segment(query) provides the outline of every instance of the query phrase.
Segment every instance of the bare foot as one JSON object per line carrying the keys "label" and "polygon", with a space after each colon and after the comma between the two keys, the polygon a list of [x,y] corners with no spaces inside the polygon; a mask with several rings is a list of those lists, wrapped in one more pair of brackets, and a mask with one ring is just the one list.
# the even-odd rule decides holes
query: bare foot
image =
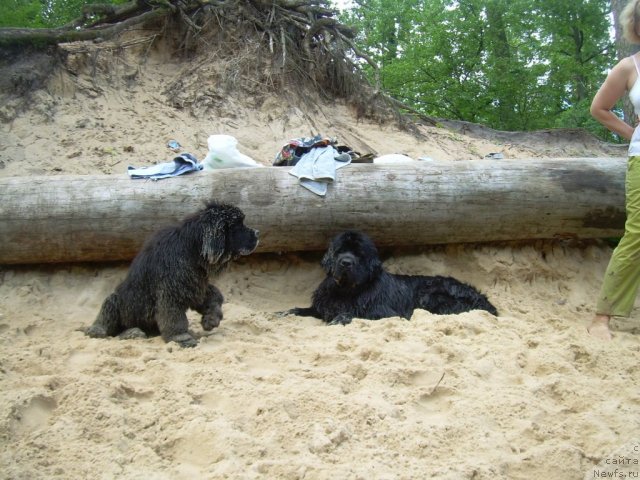
{"label": "bare foot", "polygon": [[612,338],[609,328],[610,315],[609,317],[608,315],[596,314],[591,323],[587,328],[588,333],[595,338],[606,341],[610,341]]}

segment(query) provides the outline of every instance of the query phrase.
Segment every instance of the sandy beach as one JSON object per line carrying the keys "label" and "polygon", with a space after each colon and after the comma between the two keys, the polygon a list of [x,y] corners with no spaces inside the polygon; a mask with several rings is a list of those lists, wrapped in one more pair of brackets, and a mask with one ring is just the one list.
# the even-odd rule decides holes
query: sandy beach
{"label": "sandy beach", "polygon": [[[239,261],[214,281],[226,297],[223,323],[212,332],[202,332],[196,312],[189,312],[191,326],[201,343],[191,350],[153,338],[145,340],[91,339],[78,330],[92,323],[104,299],[126,275],[127,263],[18,266],[0,266],[0,474],[2,479],[424,479],[587,479],[614,472],[640,476],[640,302],[628,320],[615,322],[613,342],[601,343],[585,333],[612,248],[604,241],[552,241],[444,246],[382,250],[385,267],[394,273],[454,276],[481,289],[499,310],[498,318],[480,311],[440,317],[418,309],[411,319],[356,320],[348,326],[327,326],[317,319],[277,315],[278,310],[309,305],[311,292],[323,277],[320,252],[251,255]],[[508,142],[425,124],[418,126],[419,136],[393,125],[359,117],[344,102],[319,102],[313,107],[292,103],[257,90],[252,97],[241,91],[213,99],[206,78],[215,79],[215,67],[195,69],[158,49],[137,65],[132,51],[108,60],[98,56],[93,69],[69,54],[65,68],[55,69],[43,88],[28,97],[5,96],[0,115],[0,176],[90,174],[126,175],[126,165],[146,166],[171,159],[166,142],[178,139],[184,151],[203,159],[209,134],[235,135],[241,152],[268,167],[286,140],[316,133],[334,136],[361,153],[395,153],[453,161],[478,159],[496,151],[511,159],[552,156],[611,156],[617,151],[587,137],[527,136]]]}

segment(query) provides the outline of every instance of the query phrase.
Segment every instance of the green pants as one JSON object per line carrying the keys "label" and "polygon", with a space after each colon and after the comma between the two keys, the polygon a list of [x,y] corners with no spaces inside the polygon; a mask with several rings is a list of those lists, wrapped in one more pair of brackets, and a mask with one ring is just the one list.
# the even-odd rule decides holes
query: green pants
{"label": "green pants", "polygon": [[626,211],[625,233],[613,253],[606,271],[595,313],[616,316],[628,317],[634,305],[637,293],[640,286],[640,156],[629,157],[625,181]]}

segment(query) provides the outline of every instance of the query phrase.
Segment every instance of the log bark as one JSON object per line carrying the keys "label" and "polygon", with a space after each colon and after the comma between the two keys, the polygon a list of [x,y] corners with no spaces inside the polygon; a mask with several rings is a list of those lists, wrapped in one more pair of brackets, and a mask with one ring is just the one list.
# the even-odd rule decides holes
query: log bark
{"label": "log bark", "polygon": [[53,176],[0,178],[0,264],[12,264],[128,260],[134,256],[147,236],[162,226],[172,223],[201,208],[206,200],[213,198],[239,206],[246,213],[246,223],[261,231],[259,252],[323,250],[333,235],[346,229],[359,229],[368,232],[380,247],[567,237],[585,238],[614,237],[622,234],[625,220],[624,191],[625,160],[621,158],[568,158],[563,159],[538,159],[416,162],[402,165],[353,164],[338,171],[336,180],[325,197],[319,197],[300,186],[287,167],[236,169],[197,173],[158,181],[132,180],[125,176]]}

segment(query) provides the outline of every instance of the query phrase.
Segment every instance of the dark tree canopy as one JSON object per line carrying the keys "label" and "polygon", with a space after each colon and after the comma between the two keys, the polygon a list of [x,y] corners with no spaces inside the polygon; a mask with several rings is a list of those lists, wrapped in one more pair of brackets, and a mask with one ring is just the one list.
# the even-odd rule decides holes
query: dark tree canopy
{"label": "dark tree canopy", "polygon": [[604,130],[590,117],[589,108],[592,97],[615,60],[615,49],[610,34],[610,0],[560,2],[556,0],[380,0],[356,0],[356,6],[348,13],[348,22],[359,29],[357,40],[363,50],[379,65],[383,88],[396,98],[429,115],[478,123],[502,130],[531,130],[554,127],[582,127],[605,136]]}

